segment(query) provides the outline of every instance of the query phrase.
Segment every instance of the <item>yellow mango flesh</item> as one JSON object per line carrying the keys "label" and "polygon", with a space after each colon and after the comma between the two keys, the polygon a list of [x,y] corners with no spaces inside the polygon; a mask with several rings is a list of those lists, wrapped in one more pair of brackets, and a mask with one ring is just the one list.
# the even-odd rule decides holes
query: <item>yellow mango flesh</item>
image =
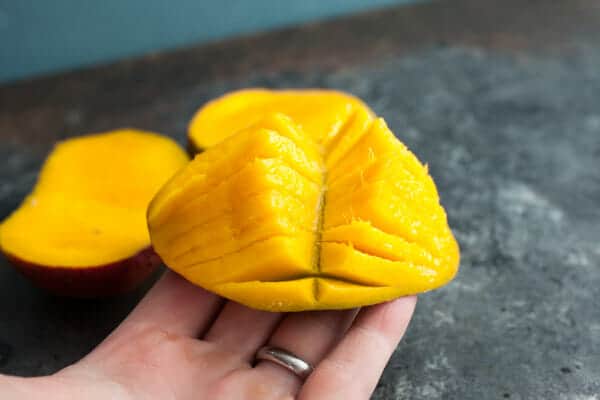
{"label": "yellow mango flesh", "polygon": [[357,98],[348,94],[332,90],[285,90],[245,89],[228,94],[210,102],[196,113],[189,124],[188,133],[189,140],[192,148],[198,151],[211,147],[234,134],[257,123],[275,111],[290,116],[315,142],[324,143],[332,140],[356,112],[371,113],[367,106]]}
{"label": "yellow mango flesh", "polygon": [[40,173],[37,184],[18,209],[0,225],[0,246],[3,252],[23,261],[47,267],[82,268],[101,266],[129,258],[150,245],[145,213],[149,202],[163,184],[180,168],[187,163],[188,159],[184,151],[171,139],[152,133],[127,129],[66,140],[58,144],[47,159]]}
{"label": "yellow mango flesh", "polygon": [[[344,309],[387,301],[402,295],[397,288],[386,286],[368,286],[324,278],[309,277],[292,280],[267,282],[261,281],[235,282],[221,284],[215,286],[214,291],[227,298],[234,299],[239,302],[261,310],[294,312],[298,311],[322,309]],[[257,293],[262,293],[258,297]]]}
{"label": "yellow mango flesh", "polygon": [[[377,119],[365,108],[358,107],[341,118],[339,113],[310,115],[309,108],[295,116],[281,114],[282,109],[289,113],[293,103],[280,107],[259,97],[255,105],[247,92],[231,95],[234,104],[227,104],[228,96],[217,101],[217,115],[202,114],[203,119],[212,121],[216,130],[235,131],[199,155],[156,194],[148,212],[148,224],[154,248],[169,267],[197,285],[251,307],[273,311],[290,311],[349,308],[386,301],[397,297],[427,291],[446,284],[457,273],[460,251],[449,227],[434,184],[426,169],[406,147],[396,139],[381,119]],[[258,122],[247,114],[247,110],[261,110]],[[225,122],[219,118],[226,114],[229,119]],[[331,119],[339,122],[332,128]]]}

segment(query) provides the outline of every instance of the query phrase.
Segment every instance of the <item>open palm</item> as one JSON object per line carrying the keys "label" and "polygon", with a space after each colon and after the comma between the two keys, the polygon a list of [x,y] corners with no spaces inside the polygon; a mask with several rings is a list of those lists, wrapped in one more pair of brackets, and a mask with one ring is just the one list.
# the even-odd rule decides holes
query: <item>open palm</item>
{"label": "open palm", "polygon": [[[0,376],[0,399],[103,399],[127,400],[158,399],[162,400],[213,399],[369,399],[388,360],[409,323],[416,301],[415,296],[357,310],[307,312],[286,314],[257,311],[223,299],[192,285],[174,273],[167,272],[130,315],[107,339],[81,361],[51,376],[36,378],[20,378]],[[269,361],[253,362],[256,351],[265,343],[287,349],[315,366],[314,371],[304,383],[291,372]]]}

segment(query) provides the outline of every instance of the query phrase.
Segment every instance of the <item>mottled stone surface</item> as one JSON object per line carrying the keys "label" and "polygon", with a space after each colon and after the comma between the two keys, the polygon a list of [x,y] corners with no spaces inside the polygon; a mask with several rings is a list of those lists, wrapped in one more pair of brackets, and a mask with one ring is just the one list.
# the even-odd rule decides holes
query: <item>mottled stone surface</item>
{"label": "mottled stone surface", "polygon": [[[199,104],[228,90],[249,86],[287,87],[319,86],[346,89],[365,99],[431,169],[462,251],[461,269],[457,279],[445,288],[421,296],[410,331],[393,357],[373,398],[378,399],[501,399],[598,400],[600,391],[600,208],[600,29],[600,8],[593,1],[553,2],[506,2],[502,10],[484,2],[456,1],[453,8],[442,3],[404,8],[190,50],[4,88],[0,88],[0,218],[8,214],[33,184],[38,166],[56,138],[128,124],[170,133],[183,143],[187,121]],[[50,297],[36,290],[0,259],[0,372],[24,375],[47,374],[79,358],[101,340],[135,304],[146,288],[120,299],[78,302]]]}
{"label": "mottled stone surface", "polygon": [[386,117],[395,131],[429,164],[462,249],[461,272],[455,281],[441,290],[422,296],[412,328],[393,360],[378,393],[379,398],[416,399],[485,399],[500,398],[523,399],[594,399],[593,394],[600,393],[600,209],[600,78],[598,71],[599,54],[586,48],[566,61],[544,58],[515,58],[472,49],[449,48],[425,51],[369,70],[370,79],[362,94]]}

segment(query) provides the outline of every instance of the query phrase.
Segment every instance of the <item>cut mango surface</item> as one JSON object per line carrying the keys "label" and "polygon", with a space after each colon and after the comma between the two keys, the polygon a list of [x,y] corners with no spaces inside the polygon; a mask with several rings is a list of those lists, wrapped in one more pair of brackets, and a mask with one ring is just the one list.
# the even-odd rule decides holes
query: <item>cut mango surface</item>
{"label": "cut mango surface", "polygon": [[0,249],[12,258],[44,269],[92,269],[126,260],[135,256],[151,245],[146,222],[146,210],[149,202],[163,184],[180,168],[188,162],[187,154],[172,140],[157,134],[128,129],[99,134],[89,135],[63,141],[57,145],[47,159],[39,175],[37,184],[18,209],[0,225]]}
{"label": "cut mango surface", "polygon": [[[191,125],[202,145],[210,146],[164,186],[153,200],[148,210],[148,225],[154,248],[169,267],[195,284],[251,307],[273,311],[290,311],[349,308],[382,302],[401,296],[427,291],[444,285],[456,275],[459,262],[459,249],[450,229],[434,183],[425,167],[393,134],[382,119],[377,119],[362,103],[327,92],[323,93],[322,108],[305,105],[306,96],[319,96],[318,90],[300,94],[295,92],[243,91],[218,99],[200,111]],[[223,135],[205,136],[211,126]]]}
{"label": "cut mango surface", "polygon": [[372,112],[362,101],[351,95],[336,90],[309,90],[305,89],[287,90],[247,89],[234,92],[223,96],[210,102],[198,111],[191,120],[188,130],[190,146],[194,152],[201,151],[213,146],[234,134],[262,120],[273,112],[277,112],[285,114],[294,120],[310,138],[320,143],[329,143],[344,129],[346,124],[352,124],[356,125],[367,116],[372,116]]}

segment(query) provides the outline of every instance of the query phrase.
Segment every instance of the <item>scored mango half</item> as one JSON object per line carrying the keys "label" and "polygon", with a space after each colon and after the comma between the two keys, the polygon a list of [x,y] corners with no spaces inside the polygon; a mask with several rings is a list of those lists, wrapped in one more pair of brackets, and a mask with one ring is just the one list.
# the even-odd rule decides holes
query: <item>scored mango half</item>
{"label": "scored mango half", "polygon": [[[243,121],[235,123],[244,127],[232,134],[227,133],[216,145],[209,147],[169,181],[154,198],[148,210],[148,224],[153,246],[166,265],[190,281],[222,296],[254,308],[272,311],[291,311],[350,308],[382,302],[401,296],[423,292],[447,284],[456,274],[459,262],[459,249],[450,229],[434,183],[423,165],[366,106],[355,103],[340,124],[319,123],[306,115],[288,116],[277,107],[248,126]],[[227,96],[208,107],[226,107]],[[222,129],[214,117],[215,131]],[[241,106],[241,119],[246,117]],[[255,107],[248,98],[249,108]]]}

